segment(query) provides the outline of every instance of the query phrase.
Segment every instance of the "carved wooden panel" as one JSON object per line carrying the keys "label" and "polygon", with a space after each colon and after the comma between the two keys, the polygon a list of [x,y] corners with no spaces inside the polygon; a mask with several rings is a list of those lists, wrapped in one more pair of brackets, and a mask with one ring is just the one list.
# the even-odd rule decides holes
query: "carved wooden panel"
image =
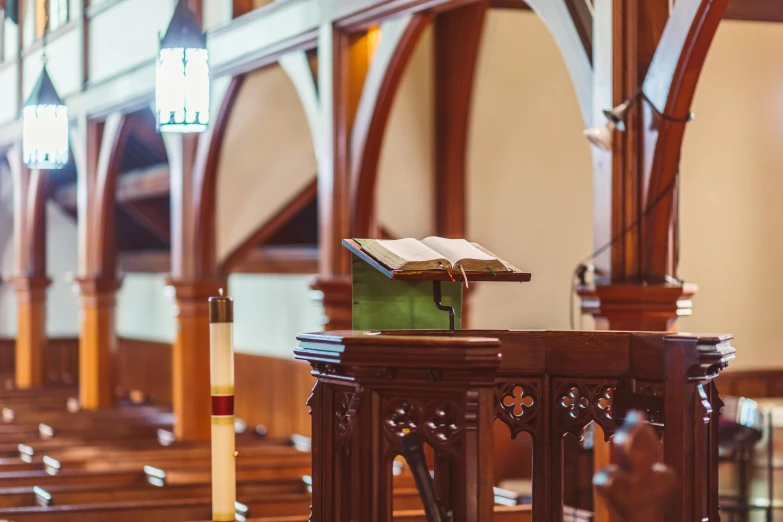
{"label": "carved wooden panel", "polygon": [[552,385],[552,407],[557,411],[553,411],[553,428],[556,433],[571,433],[580,438],[585,426],[594,421],[603,428],[604,433],[607,438],[614,432],[615,426],[612,414],[612,399],[617,382],[603,379],[561,379],[555,378]]}
{"label": "carved wooden panel", "polygon": [[542,400],[542,380],[537,378],[526,379],[508,380],[500,382],[496,385],[496,417],[509,427],[512,440],[521,432],[527,432],[534,436],[540,429],[539,424],[540,411]]}
{"label": "carved wooden panel", "polygon": [[382,398],[381,416],[384,432],[389,443],[389,450],[395,454],[401,453],[401,448],[399,439],[407,433],[414,432],[420,435],[423,439],[437,450],[447,453],[455,452],[461,442],[464,429],[466,404],[452,399],[418,400],[403,398]]}

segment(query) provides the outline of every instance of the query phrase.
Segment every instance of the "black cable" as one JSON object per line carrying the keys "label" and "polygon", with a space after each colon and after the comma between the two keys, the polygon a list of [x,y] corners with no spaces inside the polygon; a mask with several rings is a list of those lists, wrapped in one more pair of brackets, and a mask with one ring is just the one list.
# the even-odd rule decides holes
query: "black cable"
{"label": "black cable", "polygon": [[693,113],[689,113],[687,117],[683,118],[679,118],[672,116],[666,114],[659,110],[652,101],[641,88],[638,93],[650,106],[653,111],[657,116],[666,121],[674,122],[679,123],[686,123],[691,121],[694,117]]}
{"label": "black cable", "polygon": [[[573,331],[574,327],[574,307],[573,303],[577,280],[581,283],[587,268],[584,263],[590,262],[606,251],[623,238],[628,233],[640,224],[642,220],[651,214],[657,207],[660,203],[677,185],[679,177],[679,168],[676,174],[664,189],[645,209],[640,215],[620,232],[613,237],[606,243],[594,251],[577,264],[572,274],[572,282],[570,298],[570,326]],[[578,277],[581,272],[582,277]]]}

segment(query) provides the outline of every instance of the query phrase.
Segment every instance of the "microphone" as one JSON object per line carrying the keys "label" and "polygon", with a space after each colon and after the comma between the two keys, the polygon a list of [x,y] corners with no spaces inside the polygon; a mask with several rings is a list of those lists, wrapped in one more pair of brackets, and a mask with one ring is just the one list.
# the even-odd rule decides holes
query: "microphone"
{"label": "microphone", "polygon": [[402,453],[408,464],[414,477],[415,483],[422,501],[428,522],[450,522],[451,518],[446,513],[442,505],[435,495],[434,482],[427,468],[425,456],[421,439],[416,433],[409,433],[401,438]]}

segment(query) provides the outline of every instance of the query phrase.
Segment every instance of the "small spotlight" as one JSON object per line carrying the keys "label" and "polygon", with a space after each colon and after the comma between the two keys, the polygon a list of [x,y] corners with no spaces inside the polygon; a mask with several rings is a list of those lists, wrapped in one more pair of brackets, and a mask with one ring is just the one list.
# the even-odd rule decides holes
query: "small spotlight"
{"label": "small spotlight", "polygon": [[607,123],[586,129],[583,133],[590,143],[605,151],[611,151],[613,147],[613,135],[615,130],[622,132],[626,131],[625,120],[629,108],[635,97],[633,97],[610,110],[603,111],[604,115],[607,119]]}
{"label": "small spotlight", "polygon": [[604,151],[611,151],[613,147],[613,134],[617,126],[612,122],[584,130],[583,134],[591,144]]}

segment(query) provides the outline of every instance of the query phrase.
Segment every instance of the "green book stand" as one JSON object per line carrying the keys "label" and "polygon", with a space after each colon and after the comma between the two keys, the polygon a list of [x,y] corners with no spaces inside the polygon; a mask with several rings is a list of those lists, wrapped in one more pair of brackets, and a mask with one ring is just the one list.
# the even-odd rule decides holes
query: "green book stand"
{"label": "green book stand", "polygon": [[[461,273],[451,274],[444,270],[405,271],[391,269],[362,249],[362,239],[345,239],[342,244],[352,252],[352,329],[357,330],[387,331],[392,330],[451,330],[460,329],[462,320],[462,293],[463,277]],[[523,282],[530,281],[531,275],[504,262],[509,270],[505,272],[468,273],[468,281]]]}

